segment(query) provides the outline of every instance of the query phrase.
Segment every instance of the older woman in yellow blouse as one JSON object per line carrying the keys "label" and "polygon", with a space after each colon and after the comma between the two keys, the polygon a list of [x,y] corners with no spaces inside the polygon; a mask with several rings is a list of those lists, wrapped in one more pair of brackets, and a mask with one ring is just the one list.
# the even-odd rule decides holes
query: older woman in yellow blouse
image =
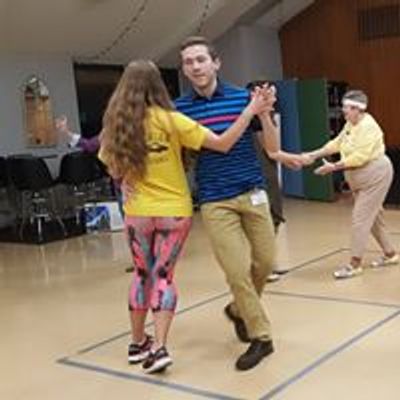
{"label": "older woman in yellow blouse", "polygon": [[342,266],[334,272],[334,277],[338,279],[350,278],[363,273],[362,260],[365,253],[370,232],[383,250],[383,256],[373,262],[371,266],[377,268],[390,265],[398,264],[399,257],[389,239],[383,217],[383,203],[392,181],[393,175],[393,166],[385,154],[384,134],[375,119],[367,112],[368,98],[361,90],[347,92],[343,99],[343,111],[346,121],[344,128],[338,136],[320,149],[304,155],[305,163],[312,164],[316,159],[340,153],[341,157],[339,162],[334,163],[323,160],[324,164],[314,172],[319,175],[324,175],[338,171],[344,170],[345,177],[354,195],[354,206],[352,214],[351,241],[351,258],[349,263]]}

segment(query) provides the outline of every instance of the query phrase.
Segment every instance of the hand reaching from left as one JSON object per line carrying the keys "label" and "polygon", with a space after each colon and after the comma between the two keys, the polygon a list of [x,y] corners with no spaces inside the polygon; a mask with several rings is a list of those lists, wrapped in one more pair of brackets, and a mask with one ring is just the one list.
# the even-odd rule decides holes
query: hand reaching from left
{"label": "hand reaching from left", "polygon": [[280,160],[280,162],[286,166],[288,168],[294,170],[298,170],[302,169],[304,165],[303,162],[302,157],[301,155],[285,153],[281,153]]}
{"label": "hand reaching from left", "polygon": [[281,150],[277,152],[268,155],[272,158],[272,159],[282,164],[288,168],[294,170],[299,170],[303,168],[304,164],[303,165],[302,155],[290,153]]}
{"label": "hand reaching from left", "polygon": [[302,153],[301,156],[302,162],[304,167],[305,166],[309,166],[313,164],[316,160],[316,158],[311,154],[313,153]]}

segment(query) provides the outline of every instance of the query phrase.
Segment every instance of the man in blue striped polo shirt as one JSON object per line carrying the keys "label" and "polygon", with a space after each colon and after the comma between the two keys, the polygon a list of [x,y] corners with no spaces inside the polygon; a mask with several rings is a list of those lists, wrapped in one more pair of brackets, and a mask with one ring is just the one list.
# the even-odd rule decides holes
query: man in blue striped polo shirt
{"label": "man in blue striped polo shirt", "polygon": [[[269,319],[260,298],[275,261],[275,238],[261,166],[253,142],[253,132],[249,129],[226,155],[207,150],[201,150],[197,160],[196,173],[198,188],[198,198],[205,227],[210,238],[213,249],[224,272],[233,297],[233,302],[225,308],[225,313],[234,324],[237,336],[242,341],[251,343],[245,353],[240,356],[236,363],[237,370],[249,370],[274,351]],[[180,53],[183,72],[190,82],[192,87],[188,94],[176,100],[177,109],[217,133],[225,131],[238,117],[249,102],[249,91],[217,80],[220,62],[214,47],[203,37],[191,37],[182,44]],[[277,158],[281,156],[277,143],[277,132],[269,113],[259,116],[262,126],[259,138],[267,152]],[[300,162],[289,157],[280,161]]]}

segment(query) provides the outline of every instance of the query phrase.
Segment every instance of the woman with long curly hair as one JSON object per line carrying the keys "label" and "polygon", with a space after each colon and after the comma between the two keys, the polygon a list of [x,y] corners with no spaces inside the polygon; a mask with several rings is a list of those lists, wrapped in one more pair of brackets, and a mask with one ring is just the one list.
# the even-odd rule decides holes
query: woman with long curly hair
{"label": "woman with long curly hair", "polygon": [[[158,69],[151,61],[135,61],[128,65],[110,101],[104,116],[101,143],[100,158],[107,166],[112,176],[133,189],[124,205],[126,228],[135,265],[135,269],[129,295],[129,306],[131,314],[132,342],[129,346],[128,359],[131,364],[141,363],[145,373],[163,372],[173,361],[166,348],[167,337],[177,303],[177,294],[174,282],[174,268],[191,226],[192,204],[181,156],[183,147],[198,150],[203,147],[222,152],[228,152],[245,131],[254,116],[271,109],[275,100],[274,92],[265,87],[257,91],[242,114],[238,116],[234,124],[221,135],[217,135],[189,118],[175,111]],[[149,309],[153,311],[155,332],[154,339],[145,333],[145,321]]]}

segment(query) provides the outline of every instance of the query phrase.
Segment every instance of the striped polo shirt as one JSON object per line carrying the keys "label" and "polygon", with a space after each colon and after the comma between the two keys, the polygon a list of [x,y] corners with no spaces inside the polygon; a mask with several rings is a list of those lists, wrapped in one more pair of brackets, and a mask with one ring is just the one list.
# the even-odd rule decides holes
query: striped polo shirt
{"label": "striped polo shirt", "polygon": [[[256,188],[263,188],[265,185],[261,167],[253,142],[253,131],[249,127],[241,138],[227,154],[205,149],[200,151],[196,167],[196,175],[198,186],[198,195],[200,204],[233,198]],[[211,98],[202,97],[192,89],[189,93],[179,98],[175,102],[177,110],[205,126],[217,134],[220,134],[227,130],[240,115],[249,102],[249,91],[223,82],[219,82],[215,92]]]}

